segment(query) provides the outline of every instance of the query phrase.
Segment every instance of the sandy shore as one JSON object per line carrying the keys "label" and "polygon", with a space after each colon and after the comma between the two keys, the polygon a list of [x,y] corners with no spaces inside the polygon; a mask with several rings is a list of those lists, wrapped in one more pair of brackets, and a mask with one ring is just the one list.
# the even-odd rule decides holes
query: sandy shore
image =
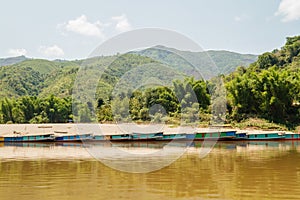
{"label": "sandy shore", "polygon": [[102,135],[125,134],[136,132],[145,133],[158,132],[162,131],[165,134],[178,133],[193,133],[198,131],[202,131],[217,130],[215,129],[207,129],[184,126],[172,128],[167,125],[163,124],[142,125],[132,124],[74,124],[68,123],[66,124],[4,124],[0,125],[0,135],[12,134],[14,131],[24,133],[38,134],[39,133],[46,133],[63,132],[76,134],[81,133],[90,133]]}

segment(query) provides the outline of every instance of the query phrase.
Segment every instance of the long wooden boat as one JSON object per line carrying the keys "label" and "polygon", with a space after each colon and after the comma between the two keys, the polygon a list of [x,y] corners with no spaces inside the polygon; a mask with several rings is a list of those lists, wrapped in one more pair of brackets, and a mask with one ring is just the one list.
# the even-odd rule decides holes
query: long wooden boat
{"label": "long wooden boat", "polygon": [[237,131],[235,130],[226,130],[228,131],[223,131],[220,133],[224,134],[226,134],[221,137],[224,139],[234,139],[236,136]]}
{"label": "long wooden boat", "polygon": [[300,133],[287,132],[283,135],[285,135],[285,140],[300,140]]}
{"label": "long wooden boat", "polygon": [[86,140],[92,140],[93,138],[93,134],[89,133],[79,134],[70,134],[67,132],[55,131],[55,141],[58,142],[78,142]]}
{"label": "long wooden boat", "polygon": [[187,133],[186,135],[186,139],[189,140],[194,140],[196,135],[195,133]]}
{"label": "long wooden boat", "polygon": [[121,134],[119,135],[110,135],[110,138],[108,138],[112,141],[127,141],[131,139],[131,135],[129,134]]}
{"label": "long wooden boat", "polygon": [[195,133],[194,138],[194,140],[230,140],[235,138],[236,136],[236,131],[234,130],[224,130],[216,131],[210,130],[212,131],[207,131],[199,132]]}
{"label": "long wooden boat", "polygon": [[238,132],[235,134],[235,138],[233,139],[238,140],[246,140],[247,138],[247,132],[245,132],[241,131],[243,132]]}
{"label": "long wooden boat", "polygon": [[162,136],[161,140],[185,140],[187,135],[186,133],[176,133],[172,134],[163,134],[163,138]]}
{"label": "long wooden boat", "polygon": [[154,133],[134,133],[130,134],[130,140],[138,141],[143,140],[149,140],[147,141],[156,140],[161,140],[163,137],[163,132],[158,132]]}
{"label": "long wooden boat", "polygon": [[111,135],[101,135],[97,134],[96,136],[94,133],[93,137],[93,141],[107,141],[111,140]]}
{"label": "long wooden boat", "polygon": [[0,142],[37,142],[50,141],[54,141],[54,134],[52,133],[45,133],[35,134],[23,133],[14,131],[13,134],[9,134],[1,136],[0,137]]}
{"label": "long wooden boat", "polygon": [[[265,131],[260,131],[258,132],[250,132],[246,133],[245,137],[243,139],[248,140],[282,140],[286,137],[284,132],[278,131],[269,131],[271,132]],[[242,138],[242,136],[241,134],[239,137],[241,140]]]}

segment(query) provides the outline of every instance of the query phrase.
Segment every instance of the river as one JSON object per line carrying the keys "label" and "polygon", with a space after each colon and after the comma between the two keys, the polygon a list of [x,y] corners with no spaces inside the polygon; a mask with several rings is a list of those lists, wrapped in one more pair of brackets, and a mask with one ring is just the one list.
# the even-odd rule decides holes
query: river
{"label": "river", "polygon": [[[84,144],[76,143],[63,143],[55,144],[40,143],[0,144],[0,200],[20,199],[24,200],[41,199],[67,199],[78,200],[87,199],[91,200],[98,199],[238,199],[300,199],[300,142],[295,141],[275,142],[269,142],[218,142],[205,156],[201,155],[202,142],[187,144],[181,142],[173,143],[170,149],[174,152],[180,152],[185,149],[184,153],[178,157],[167,154],[154,154],[165,148],[167,144],[162,142],[126,143],[107,144],[99,143]],[[105,158],[97,156],[114,147],[130,155],[142,152],[140,157],[129,156],[125,158],[109,153]],[[142,169],[146,170],[141,173],[137,173]],[[145,166],[152,166],[152,168],[145,168]],[[162,160],[169,160],[163,163]]]}

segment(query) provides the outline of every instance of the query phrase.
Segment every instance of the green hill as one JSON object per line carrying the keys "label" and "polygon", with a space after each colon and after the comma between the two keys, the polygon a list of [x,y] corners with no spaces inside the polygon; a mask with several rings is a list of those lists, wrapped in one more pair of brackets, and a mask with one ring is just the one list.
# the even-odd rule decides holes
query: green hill
{"label": "green hill", "polygon": [[[160,46],[160,49],[147,49],[131,54],[111,56],[104,56],[82,60],[70,61],[64,61],[58,60],[52,61],[40,59],[28,59],[9,66],[4,66],[0,68],[0,97],[5,97],[34,96],[45,97],[51,94],[61,97],[71,96],[72,92],[72,88],[77,75],[78,70],[82,64],[87,65],[86,72],[88,77],[92,77],[99,73],[98,68],[105,69],[100,78],[97,93],[99,95],[108,98],[115,85],[124,74],[133,73],[139,73],[130,75],[130,85],[138,85],[142,82],[146,82],[147,77],[153,76],[158,77],[162,80],[171,80],[184,74],[194,74],[195,69],[191,64],[195,66],[200,66],[200,72],[206,77],[212,77],[218,74],[213,70],[209,56],[214,59],[219,69],[222,69],[221,74],[230,71],[240,65],[246,65],[257,58],[253,55],[245,55],[224,51],[212,51],[196,53],[194,52],[184,52],[172,49],[173,52],[177,51],[189,58],[190,64],[185,60],[174,53],[170,52],[170,49]],[[147,70],[133,72],[132,70],[137,67],[146,65],[149,64]]]}
{"label": "green hill", "polygon": [[[12,65],[8,66],[4,66],[0,68],[0,83],[1,87],[0,94],[1,97],[16,97],[28,95],[31,96],[40,96],[47,87],[51,87],[51,83],[56,80],[61,76],[63,76],[65,71],[68,71],[68,68],[73,68],[77,65],[72,62],[68,62],[64,63],[50,61],[46,60],[36,59],[31,59]],[[60,82],[56,82],[56,84],[60,84]],[[73,73],[76,73],[76,69]],[[57,92],[53,94],[58,94]]]}
{"label": "green hill", "polygon": [[[81,69],[86,70],[85,78],[88,79],[103,71],[102,76],[97,78],[99,79],[99,89],[98,93],[105,96],[107,99],[112,88],[119,78],[128,71],[137,66],[155,62],[154,60],[137,55],[128,55],[99,57],[78,61],[52,61],[36,59],[27,60],[17,64],[9,66],[0,67],[0,97],[16,97],[29,95],[30,96],[36,96],[45,97],[51,94],[61,97],[71,96],[72,92],[72,88],[77,75],[78,70],[82,63],[86,67]],[[88,84],[86,82],[82,84]]]}
{"label": "green hill", "polygon": [[258,57],[257,55],[249,54],[241,54],[233,52],[227,51],[217,51],[209,50],[211,51],[207,51],[208,55],[210,56],[217,66],[221,74],[228,74],[232,72],[236,69],[237,66],[248,66],[252,63],[256,61]]}
{"label": "green hill", "polygon": [[200,52],[182,51],[175,49],[162,46],[157,46],[140,51],[133,52],[133,53],[149,57],[160,62],[165,63],[174,67],[178,70],[186,72],[188,74],[193,74],[193,71],[196,69],[201,73],[203,78],[209,79],[220,74],[228,74],[235,70],[237,66],[247,66],[257,60],[257,56],[250,54],[242,54],[226,51],[206,51]]}

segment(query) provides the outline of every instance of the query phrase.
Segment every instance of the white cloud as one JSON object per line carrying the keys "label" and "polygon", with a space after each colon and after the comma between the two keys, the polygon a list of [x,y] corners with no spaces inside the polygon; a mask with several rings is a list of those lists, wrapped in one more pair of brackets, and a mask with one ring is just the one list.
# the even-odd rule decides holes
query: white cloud
{"label": "white cloud", "polygon": [[52,45],[54,46],[45,47],[47,46],[42,46],[39,48],[39,52],[45,56],[49,58],[55,58],[59,57],[64,56],[64,52],[63,49],[62,49],[56,45]]}
{"label": "white cloud", "polygon": [[281,0],[280,4],[276,13],[274,14],[277,16],[279,15],[284,17],[282,19],[283,22],[287,22],[300,19],[300,1],[298,0]]}
{"label": "white cloud", "polygon": [[64,23],[60,24],[57,25],[57,29],[60,30],[60,31],[63,36],[68,36],[67,32],[71,32],[86,36],[99,37],[97,38],[105,39],[105,37],[107,31],[107,35],[111,35],[113,31],[122,32],[127,31],[132,29],[132,27],[126,15],[125,14],[118,16],[114,16],[104,23],[100,22],[99,20],[95,22],[90,22],[87,17],[88,16],[84,15],[84,14],[74,19],[68,21]]}
{"label": "white cloud", "polygon": [[87,17],[85,15],[81,15],[81,16],[73,20],[69,20],[66,24],[63,25],[65,29],[65,30],[87,36],[93,36],[97,37],[104,38],[104,35],[101,28],[104,26],[100,21],[97,21],[93,23],[88,21]]}
{"label": "white cloud", "polygon": [[8,52],[9,56],[15,57],[24,55],[24,57],[27,53],[26,49],[20,48],[22,49],[9,49]]}
{"label": "white cloud", "polygon": [[131,24],[129,22],[127,16],[126,18],[126,14],[125,16],[124,14],[120,16],[116,16],[112,17],[112,20],[116,22],[115,28],[116,30],[121,32],[128,31],[132,29]]}
{"label": "white cloud", "polygon": [[235,16],[234,19],[234,21],[239,22],[243,19],[242,18],[238,16]]}

